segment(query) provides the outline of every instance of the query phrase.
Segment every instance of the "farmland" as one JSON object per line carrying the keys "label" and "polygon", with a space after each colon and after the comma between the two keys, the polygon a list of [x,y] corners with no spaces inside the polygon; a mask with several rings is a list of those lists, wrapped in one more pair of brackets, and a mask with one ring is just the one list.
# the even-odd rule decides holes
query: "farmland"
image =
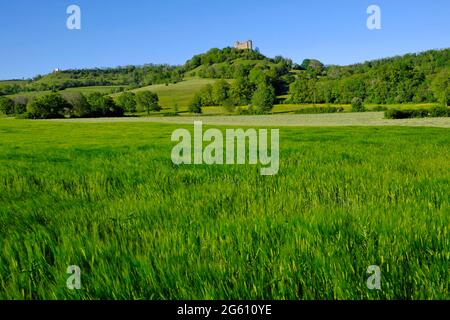
{"label": "farmland", "polygon": [[200,91],[202,87],[208,84],[212,84],[217,80],[213,79],[206,79],[194,78],[174,84],[167,84],[169,85],[162,84],[149,86],[138,89],[132,92],[147,91],[151,91],[155,93],[159,96],[161,106],[165,109],[172,109],[177,105],[180,111],[186,111],[196,92]]}
{"label": "farmland", "polygon": [[[450,201],[450,132],[447,128],[407,127],[280,127],[280,173],[272,177],[261,177],[256,166],[174,166],[170,159],[172,130],[181,127],[192,129],[192,124],[158,123],[124,119],[130,122],[36,121],[0,119],[0,299],[328,299],[446,299],[450,297],[449,251]],[[367,268],[371,265],[379,265],[382,271],[382,291],[371,291],[366,288]],[[70,264],[81,267],[82,289],[73,291],[66,289],[66,269]],[[241,122],[221,122],[217,124],[238,126],[251,123],[252,117],[241,117]]]}
{"label": "farmland", "polygon": [[240,116],[221,114],[214,114],[214,109],[218,109],[219,113],[221,109],[216,107],[212,107],[207,109],[208,115],[200,116],[185,115],[178,117],[139,117],[109,118],[58,120],[47,120],[50,122],[70,122],[93,123],[157,123],[180,124],[190,124],[197,120],[209,125],[268,126],[295,127],[345,127],[390,126],[431,127],[450,128],[450,118],[401,119],[397,120],[384,119],[384,112],[347,113],[327,114],[284,114],[284,113],[268,115]]}

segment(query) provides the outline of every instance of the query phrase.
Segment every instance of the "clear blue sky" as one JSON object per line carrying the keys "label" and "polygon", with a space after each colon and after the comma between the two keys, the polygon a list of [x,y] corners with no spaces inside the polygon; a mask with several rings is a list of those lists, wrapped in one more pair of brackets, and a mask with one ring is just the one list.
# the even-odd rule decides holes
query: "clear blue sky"
{"label": "clear blue sky", "polygon": [[[272,57],[280,54],[291,58],[296,62],[300,62],[305,58],[316,58],[327,64],[346,64],[411,52],[450,47],[450,0],[307,0],[107,0],[2,0],[0,6],[0,79],[25,78],[48,73],[55,68],[113,67],[121,65],[153,63],[181,64],[194,55],[215,47],[231,46],[237,40],[252,39],[263,54]],[[72,4],[80,5],[82,12],[82,30],[71,31],[66,28],[66,8]],[[372,4],[380,5],[382,12],[382,30],[371,31],[366,28],[367,13],[366,8]]]}

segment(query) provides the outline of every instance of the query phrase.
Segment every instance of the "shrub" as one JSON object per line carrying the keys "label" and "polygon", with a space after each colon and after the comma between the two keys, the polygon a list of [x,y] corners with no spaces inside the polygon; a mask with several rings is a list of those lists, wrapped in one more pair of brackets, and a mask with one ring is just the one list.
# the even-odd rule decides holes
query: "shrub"
{"label": "shrub", "polygon": [[351,103],[352,105],[352,112],[362,112],[366,111],[364,104],[362,99],[358,97],[354,97],[356,98],[353,98]]}
{"label": "shrub", "polygon": [[151,112],[157,112],[161,110],[162,109],[159,104],[159,98],[157,94],[150,91],[141,91],[136,94],[136,101],[140,111],[146,111],[148,115]]}
{"label": "shrub", "polygon": [[308,108],[303,108],[295,111],[296,114],[310,114],[329,113],[337,113],[344,112],[344,108],[340,107],[312,107]]}
{"label": "shrub", "polygon": [[253,106],[249,106],[248,108],[242,107],[238,107],[236,110],[237,114],[240,115],[255,115],[259,113]]}
{"label": "shrub", "polygon": [[387,111],[388,109],[388,108],[384,106],[378,106],[380,105],[376,106],[371,110],[376,112]]}
{"label": "shrub", "polygon": [[33,119],[43,119],[64,118],[66,114],[70,113],[72,107],[60,94],[56,93],[52,93],[39,97],[27,105],[27,112],[29,113],[29,117]]}
{"label": "shrub", "polygon": [[136,105],[137,107],[136,96],[133,92],[125,92],[118,96],[117,100],[117,104],[121,107],[126,111],[131,113],[135,113],[137,110]]}
{"label": "shrub", "polygon": [[120,117],[124,115],[124,109],[121,107],[116,105],[112,98],[104,95],[98,92],[94,92],[87,97],[87,101],[90,106],[90,110],[89,117]]}
{"label": "shrub", "polygon": [[194,100],[195,101],[191,102],[188,108],[188,111],[191,113],[201,114],[202,113],[202,109],[201,105],[200,105]]}
{"label": "shrub", "polygon": [[19,103],[15,103],[14,106],[14,114],[16,115],[20,115],[26,113],[26,104]]}
{"label": "shrub", "polygon": [[442,106],[438,107],[434,107],[430,109],[430,116],[433,117],[450,117],[450,108]]}
{"label": "shrub", "polygon": [[164,117],[175,117],[179,116],[178,112],[173,111],[171,112],[166,112],[161,115]]}
{"label": "shrub", "polygon": [[83,94],[76,92],[74,93],[63,93],[62,96],[66,101],[72,105],[71,116],[81,118],[86,117],[90,117],[92,112],[91,107],[86,98]]}
{"label": "shrub", "polygon": [[414,118],[437,117],[450,117],[450,108],[442,107],[435,107],[430,109],[412,109],[408,110],[390,109],[385,112],[385,119],[403,119]]}
{"label": "shrub", "polygon": [[9,115],[14,113],[14,102],[10,99],[6,97],[0,97],[0,113],[7,115]]}
{"label": "shrub", "polygon": [[263,114],[265,113],[269,113],[272,109],[276,98],[275,91],[272,85],[268,84],[264,79],[258,86],[252,98],[252,105],[257,109],[259,113]]}

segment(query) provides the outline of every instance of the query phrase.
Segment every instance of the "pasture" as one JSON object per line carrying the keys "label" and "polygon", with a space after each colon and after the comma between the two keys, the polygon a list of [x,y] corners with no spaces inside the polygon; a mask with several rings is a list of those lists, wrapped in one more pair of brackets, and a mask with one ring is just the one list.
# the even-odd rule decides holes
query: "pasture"
{"label": "pasture", "polygon": [[169,85],[162,84],[154,85],[141,88],[132,91],[132,92],[147,91],[145,90],[151,91],[158,94],[160,101],[160,105],[164,108],[163,112],[168,110],[172,110],[176,105],[180,111],[186,111],[196,92],[200,91],[205,85],[209,84],[213,84],[218,80],[212,79],[208,79],[195,78],[187,80],[174,84],[167,84]]}
{"label": "pasture", "polygon": [[238,115],[214,114],[211,107],[206,115],[199,115],[195,116],[187,114],[177,117],[136,117],[114,118],[92,118],[63,120],[59,119],[49,120],[45,120],[51,122],[70,122],[93,123],[136,123],[145,122],[175,124],[191,124],[197,120],[209,125],[230,126],[260,126],[301,127],[350,127],[385,126],[429,127],[433,127],[450,128],[450,118],[432,118],[410,119],[400,119],[396,120],[384,119],[384,112],[345,113],[323,114],[281,114],[261,115],[239,116]]}
{"label": "pasture", "polygon": [[[181,127],[192,129],[192,124],[140,122],[116,122],[36,121],[0,119],[0,299],[382,299],[449,299],[450,225],[450,131],[444,128],[410,127],[280,127],[280,172],[275,177],[261,177],[257,166],[174,166],[170,159],[172,130]],[[382,271],[382,290],[371,291],[366,287],[367,267],[378,264]],[[66,286],[68,265],[78,265],[81,269],[82,290],[69,290]],[[241,123],[226,123],[239,127]]]}

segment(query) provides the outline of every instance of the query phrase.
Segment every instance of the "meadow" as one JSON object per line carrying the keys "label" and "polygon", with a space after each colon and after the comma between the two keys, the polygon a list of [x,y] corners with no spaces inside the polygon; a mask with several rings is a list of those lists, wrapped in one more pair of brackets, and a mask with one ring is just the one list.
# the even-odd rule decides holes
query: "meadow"
{"label": "meadow", "polygon": [[211,112],[207,114],[195,116],[191,114],[184,114],[178,117],[163,117],[159,116],[141,117],[103,118],[63,119],[52,119],[46,121],[53,122],[69,122],[92,123],[141,123],[145,122],[175,124],[191,124],[197,120],[209,125],[230,126],[241,126],[300,127],[336,127],[387,126],[429,127],[450,128],[450,117],[435,118],[389,119],[385,119],[384,112],[345,113],[323,114],[285,114],[251,115],[245,116],[225,114],[215,114]]}
{"label": "meadow", "polygon": [[147,91],[151,91],[158,94],[160,100],[160,104],[164,111],[172,110],[176,105],[180,111],[187,111],[188,107],[194,96],[196,92],[200,91],[202,88],[208,84],[213,84],[218,80],[212,79],[192,78],[175,84],[167,84],[169,85],[162,84],[154,85],[141,88],[132,91],[132,92]]}
{"label": "meadow", "polygon": [[[192,129],[188,124],[137,122],[130,123],[43,121],[0,119],[0,299],[449,299],[450,225],[450,131],[445,128],[388,126],[384,127],[280,127],[280,171],[277,176],[261,177],[257,166],[174,166],[170,159],[172,130],[181,127]],[[382,290],[368,291],[366,269],[371,265],[379,265],[382,271]],[[80,265],[82,290],[69,290],[66,286],[68,265]]]}

